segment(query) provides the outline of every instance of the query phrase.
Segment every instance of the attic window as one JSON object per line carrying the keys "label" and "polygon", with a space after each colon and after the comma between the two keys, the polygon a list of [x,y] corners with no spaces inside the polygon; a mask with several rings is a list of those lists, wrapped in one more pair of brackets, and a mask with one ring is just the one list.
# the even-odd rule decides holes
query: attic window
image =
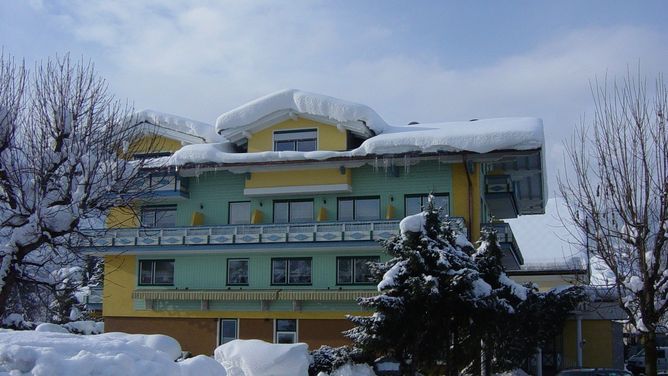
{"label": "attic window", "polygon": [[303,130],[277,131],[273,134],[274,147],[274,151],[299,151],[303,152],[314,151],[317,149],[317,129],[305,129]]}

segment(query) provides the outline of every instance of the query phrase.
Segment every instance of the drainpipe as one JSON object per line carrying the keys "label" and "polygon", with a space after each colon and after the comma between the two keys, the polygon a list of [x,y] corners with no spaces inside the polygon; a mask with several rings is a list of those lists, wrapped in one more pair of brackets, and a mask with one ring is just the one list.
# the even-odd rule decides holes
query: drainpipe
{"label": "drainpipe", "polygon": [[536,376],[542,376],[542,367],[543,369],[542,362],[542,350],[539,346],[537,349],[537,353],[535,354],[536,360]]}
{"label": "drainpipe", "polygon": [[582,349],[583,345],[582,330],[582,316],[578,314],[576,316],[576,343],[577,363],[577,367],[582,369],[583,365],[583,356]]}
{"label": "drainpipe", "polygon": [[462,158],[467,179],[468,185],[467,184],[468,200],[468,210],[469,220],[467,224],[469,240],[472,240],[473,233],[472,232],[472,223],[474,219],[473,216],[473,190],[472,181],[469,169],[469,164],[465,153],[463,153]]}

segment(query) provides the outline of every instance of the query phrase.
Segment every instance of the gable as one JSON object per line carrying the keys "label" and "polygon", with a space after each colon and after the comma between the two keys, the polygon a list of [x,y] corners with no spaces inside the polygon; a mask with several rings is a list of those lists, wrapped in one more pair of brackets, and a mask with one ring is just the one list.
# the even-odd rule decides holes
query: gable
{"label": "gable", "polygon": [[304,118],[296,118],[296,120],[286,120],[248,135],[247,151],[251,153],[255,152],[274,151],[274,139],[276,132],[294,130],[316,130],[317,136],[317,145],[316,150],[339,151],[343,151],[347,149],[347,136],[345,130],[341,130],[333,125],[327,124]]}

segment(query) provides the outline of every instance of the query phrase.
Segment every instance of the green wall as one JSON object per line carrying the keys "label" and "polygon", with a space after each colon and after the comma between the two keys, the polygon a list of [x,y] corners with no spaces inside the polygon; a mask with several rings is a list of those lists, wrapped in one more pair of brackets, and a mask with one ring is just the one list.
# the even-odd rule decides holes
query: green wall
{"label": "green wall", "polygon": [[[381,219],[385,219],[387,206],[390,202],[394,207],[396,220],[404,216],[404,194],[439,193],[451,192],[452,180],[450,165],[440,164],[436,161],[427,161],[408,168],[397,167],[399,173],[396,178],[384,167],[363,166],[352,170],[352,192],[347,194],[266,197],[250,199],[252,209],[259,209],[263,214],[263,223],[271,223],[273,215],[272,200],[289,199],[314,199],[314,219],[320,207],[326,207],[328,221],[335,221],[337,217],[337,197],[372,196],[380,196]],[[233,174],[229,172],[220,171],[203,173],[200,177],[189,178],[189,199],[177,202],[177,226],[191,226],[191,217],[193,212],[202,212],[204,216],[204,225],[220,225],[228,223],[228,202],[233,201],[248,201],[249,199],[243,196],[245,174]],[[450,206],[452,207],[453,196],[450,196]]]}

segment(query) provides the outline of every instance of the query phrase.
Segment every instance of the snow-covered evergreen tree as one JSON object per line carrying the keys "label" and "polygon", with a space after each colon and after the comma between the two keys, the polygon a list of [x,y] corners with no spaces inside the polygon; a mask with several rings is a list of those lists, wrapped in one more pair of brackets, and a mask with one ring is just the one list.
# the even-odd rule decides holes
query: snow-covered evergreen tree
{"label": "snow-covered evergreen tree", "polygon": [[470,255],[473,250],[472,245],[456,232],[447,220],[443,222],[439,219],[439,212],[431,201],[423,213],[407,217],[400,222],[401,234],[384,243],[387,250],[393,257],[390,261],[376,265],[372,268],[380,281],[378,288],[380,294],[374,297],[359,299],[361,305],[376,312],[371,316],[354,316],[350,318],[357,326],[346,333],[359,347],[368,352],[378,354],[389,354],[401,362],[405,373],[411,374],[436,366],[437,362],[445,360],[449,374],[456,374],[461,367],[469,362],[462,357],[460,348],[470,329],[470,318],[481,305],[486,304],[485,299],[491,292],[491,287],[482,280]]}

